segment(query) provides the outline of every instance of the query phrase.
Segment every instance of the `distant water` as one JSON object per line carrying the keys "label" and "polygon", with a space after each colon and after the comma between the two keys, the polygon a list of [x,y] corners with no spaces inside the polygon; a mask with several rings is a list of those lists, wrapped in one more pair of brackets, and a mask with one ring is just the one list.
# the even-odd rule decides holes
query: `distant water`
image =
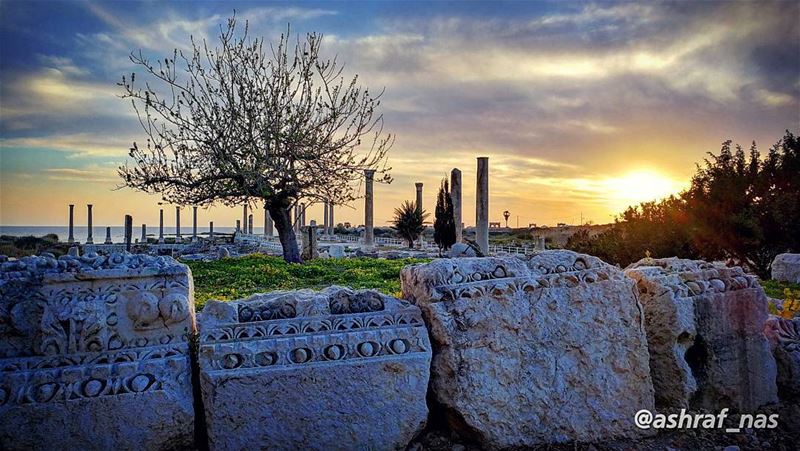
{"label": "distant water", "polygon": [[[40,237],[49,234],[56,234],[60,241],[66,242],[69,235],[68,226],[6,226],[0,225],[0,235],[21,236],[33,236]],[[76,241],[83,243],[87,240],[88,226],[74,226],[74,237]],[[106,227],[92,227],[94,244],[103,243],[106,237]],[[111,237],[113,242],[118,243],[124,242],[124,227],[111,227]],[[235,227],[218,227],[214,226],[214,233],[231,233],[235,232]],[[158,238],[159,228],[147,226],[147,234],[148,238]],[[134,226],[133,233],[133,240],[141,239],[141,226]],[[164,226],[164,235],[168,237],[174,236],[176,228]],[[189,227],[181,227],[181,234],[185,237],[190,237],[193,229]],[[198,227],[198,235],[207,235],[209,231],[208,227]],[[254,227],[254,233],[259,234],[263,233],[263,228]]]}

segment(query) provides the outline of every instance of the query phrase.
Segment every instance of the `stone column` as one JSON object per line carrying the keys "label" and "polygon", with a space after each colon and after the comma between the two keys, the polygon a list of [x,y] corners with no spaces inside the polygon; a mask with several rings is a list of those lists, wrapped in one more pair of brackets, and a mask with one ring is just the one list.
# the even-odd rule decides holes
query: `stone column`
{"label": "stone column", "polygon": [[334,203],[330,201],[329,206],[329,220],[330,234],[332,237],[335,233],[335,229],[334,210]]}
{"label": "stone column", "polygon": [[74,237],[74,204],[70,204],[69,207],[69,225],[68,242],[69,244],[73,244],[75,242]]}
{"label": "stone column", "polygon": [[302,227],[303,234],[301,258],[305,261],[311,260],[319,257],[317,242],[316,225],[313,224],[307,227]]}
{"label": "stone column", "polygon": [[241,221],[242,220],[238,219],[236,221],[236,231],[240,233],[244,233],[242,229]]}
{"label": "stone column", "polygon": [[158,244],[162,244],[165,242],[164,237],[163,229],[164,225],[164,214],[163,207],[160,211],[159,232]]}
{"label": "stone column", "polygon": [[306,226],[306,204],[301,204],[300,207],[300,226],[302,227]]}
{"label": "stone column", "polygon": [[323,228],[323,234],[328,236],[329,232],[329,203],[326,199],[326,201],[324,201],[324,207]]}
{"label": "stone column", "polygon": [[193,206],[193,226],[192,241],[197,241],[197,211],[198,207],[197,206]]}
{"label": "stone column", "polygon": [[140,242],[144,244],[147,244],[146,228],[146,224],[142,224],[141,229],[141,237]]}
{"label": "stone column", "polygon": [[484,255],[488,255],[488,244],[489,232],[488,228],[489,214],[488,157],[477,157],[477,177],[476,200],[476,225],[477,243]]}
{"label": "stone column", "polygon": [[373,182],[375,170],[368,169],[364,171],[365,177],[365,233],[364,242],[365,246],[370,247],[374,245],[374,220],[373,197]]}
{"label": "stone column", "polygon": [[124,241],[126,251],[129,252],[131,247],[133,230],[133,219],[131,215],[125,215]]}
{"label": "stone column", "polygon": [[[422,192],[423,186],[422,182],[415,183],[416,191],[416,208],[421,211],[423,208]],[[423,235],[422,233],[418,237],[416,246],[422,249],[423,243]]]}
{"label": "stone column", "polygon": [[182,241],[181,235],[180,218],[180,207],[176,205],[176,233],[175,242],[178,243]]}
{"label": "stone column", "polygon": [[113,242],[111,236],[111,227],[106,227],[106,237],[104,243],[105,244],[113,244]]}
{"label": "stone column", "polygon": [[93,244],[93,231],[92,208],[92,204],[88,204],[87,206],[88,212],[88,230],[86,243],[89,244]]}
{"label": "stone column", "polygon": [[463,236],[462,202],[462,176],[461,172],[458,168],[454,168],[451,172],[450,194],[453,205],[453,213],[456,235],[456,243],[461,243]]}
{"label": "stone column", "polygon": [[249,215],[248,216],[248,232],[249,234],[253,234],[253,215],[251,214]]}
{"label": "stone column", "polygon": [[272,237],[273,235],[273,221],[268,210],[266,206],[264,207],[265,215],[265,219],[264,234],[268,237]]}
{"label": "stone column", "polygon": [[295,232],[295,233],[299,233],[299,204],[296,204],[296,206],[292,208],[293,212],[293,228]]}
{"label": "stone column", "polygon": [[213,225],[214,225],[213,221],[210,221],[209,224],[209,240],[212,241],[213,241],[214,234]]}
{"label": "stone column", "polygon": [[243,207],[243,215],[241,223],[242,225],[243,233],[248,233],[247,230],[248,211],[247,213],[248,207],[246,203]]}

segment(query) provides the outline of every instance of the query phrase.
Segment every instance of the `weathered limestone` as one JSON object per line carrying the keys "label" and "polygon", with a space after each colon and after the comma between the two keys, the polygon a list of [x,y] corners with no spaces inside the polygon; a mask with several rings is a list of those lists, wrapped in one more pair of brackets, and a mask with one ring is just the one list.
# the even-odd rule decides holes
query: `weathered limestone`
{"label": "weathered limestone", "polygon": [[800,283],[800,254],[784,253],[776,256],[772,263],[771,270],[772,279],[781,281],[785,281],[793,283]]}
{"label": "weathered limestone", "polygon": [[193,288],[189,268],[169,258],[118,253],[105,257],[90,253],[82,257],[63,256],[58,259],[49,254],[3,263],[0,269],[0,444],[0,448],[15,450],[59,448],[97,450],[171,449],[188,448],[193,445],[194,418],[188,340],[194,329]]}
{"label": "weathered limestone", "polygon": [[456,231],[456,243],[461,243],[463,236],[462,200],[462,175],[460,169],[454,168],[451,172],[450,194],[453,205],[453,214]]}
{"label": "weathered limestone", "polygon": [[776,402],[776,365],[763,331],[767,315],[767,299],[756,278],[746,274],[738,267],[728,268],[704,262],[674,258],[658,259],[647,258],[629,266],[625,273],[634,280],[644,310],[650,357],[650,364],[657,402],[661,407],[677,409],[690,407],[717,410],[727,407],[750,413],[762,405]]}
{"label": "weathered limestone", "polygon": [[209,301],[199,318],[200,344],[199,356],[200,382],[211,450],[265,449],[286,450],[370,449],[383,450],[403,449],[425,423],[428,411],[425,399],[428,384],[431,352],[427,333],[417,307],[374,291],[354,291],[338,286],[319,292],[307,290],[254,295],[245,300],[228,302]]}
{"label": "weathered limestone", "polygon": [[368,169],[364,171],[365,177],[365,226],[364,245],[371,248],[374,244],[374,210],[373,185],[375,170]]}
{"label": "weathered limestone", "polygon": [[164,213],[163,209],[164,208],[160,209],[159,224],[159,234],[158,243],[162,245],[165,241],[164,236]]}
{"label": "weathered limestone", "polygon": [[489,209],[488,172],[488,157],[477,157],[477,176],[476,199],[476,241],[481,251],[484,255],[488,255],[489,223]]}
{"label": "weathered limestone", "polygon": [[465,243],[458,242],[453,245],[449,251],[448,256],[451,258],[476,257],[477,255],[475,251],[469,244]]}
{"label": "weathered limestone", "polygon": [[175,207],[176,213],[176,233],[175,242],[179,244],[182,240],[181,236],[180,217],[180,208],[181,207],[177,206]]}
{"label": "weathered limestone", "polygon": [[69,204],[69,222],[68,243],[72,245],[75,241],[74,236],[74,204]]}
{"label": "weathered limestone", "polygon": [[620,270],[593,257],[568,251],[550,251],[533,256],[527,263],[517,258],[479,258],[439,259],[427,264],[408,266],[401,271],[403,297],[420,306],[435,345],[432,369],[432,389],[436,399],[444,408],[452,428],[478,440],[485,448],[494,449],[535,446],[539,444],[572,441],[597,441],[614,437],[635,437],[645,432],[633,425],[634,414],[641,409],[653,409],[653,390],[649,372],[647,346],[641,311],[634,292],[634,284]]}
{"label": "weathered limestone", "polygon": [[86,244],[93,244],[93,227],[92,208],[92,204],[87,204],[88,216],[87,220],[88,224],[88,228]]}
{"label": "weathered limestone", "polygon": [[777,387],[781,399],[788,400],[800,399],[800,318],[786,319],[771,315],[766,322],[765,332],[777,364]]}
{"label": "weathered limestone", "polygon": [[301,258],[304,260],[310,260],[319,258],[319,253],[317,243],[317,229],[316,225],[303,227],[303,233]]}
{"label": "weathered limestone", "polygon": [[343,258],[346,256],[345,249],[344,245],[338,244],[331,244],[328,249],[328,253],[331,258]]}

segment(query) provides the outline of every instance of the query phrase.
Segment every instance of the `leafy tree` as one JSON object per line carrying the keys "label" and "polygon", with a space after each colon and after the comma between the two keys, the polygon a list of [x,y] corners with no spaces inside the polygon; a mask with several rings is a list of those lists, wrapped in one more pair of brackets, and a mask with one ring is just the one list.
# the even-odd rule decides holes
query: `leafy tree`
{"label": "leafy tree", "polygon": [[456,241],[456,230],[454,216],[454,208],[451,196],[449,190],[449,185],[446,177],[442,182],[437,197],[437,202],[435,211],[434,232],[434,240],[441,250],[448,250]]}
{"label": "leafy tree", "polygon": [[713,260],[725,259],[754,271],[763,278],[768,278],[770,263],[779,252],[800,251],[800,234],[796,232],[800,217],[800,140],[788,130],[785,136],[771,148],[766,158],[762,159],[754,142],[747,153],[739,145],[732,149],[731,141],[724,142],[718,155],[710,153],[703,166],[698,166],[689,188],[678,196],[673,196],[658,202],[647,202],[627,209],[615,222],[609,230],[592,237],[586,232],[578,232],[569,239],[566,247],[591,254],[624,266],[641,258],[648,251],[655,257],[675,256]]}
{"label": "leafy tree", "polygon": [[394,210],[395,215],[393,221],[392,229],[396,230],[399,236],[407,241],[409,248],[413,248],[413,244],[419,237],[424,230],[424,222],[429,215],[422,209],[417,207],[416,202],[404,201],[402,205]]}
{"label": "leafy tree", "polygon": [[141,67],[148,80],[140,87],[135,73],[121,79],[122,98],[130,100],[148,139],[144,147],[134,142],[129,154],[131,160],[118,169],[125,186],[149,193],[158,193],[167,201],[181,205],[234,205],[263,203],[273,220],[282,245],[284,259],[289,262],[301,262],[289,209],[301,202],[308,204],[328,200],[340,205],[356,199],[354,184],[361,181],[365,169],[375,169],[386,183],[391,181],[385,162],[394,137],[383,133],[383,119],[378,109],[382,92],[375,95],[359,85],[357,77],[345,81],[342,64],[321,56],[322,35],[311,33],[292,43],[288,31],[274,44],[265,44],[263,38],[249,38],[246,23],[242,34],[237,33],[235,17],[220,32],[218,48],[192,40],[192,50],[187,53],[175,50],[171,57],[152,61],[139,52],[131,54],[130,61]]}

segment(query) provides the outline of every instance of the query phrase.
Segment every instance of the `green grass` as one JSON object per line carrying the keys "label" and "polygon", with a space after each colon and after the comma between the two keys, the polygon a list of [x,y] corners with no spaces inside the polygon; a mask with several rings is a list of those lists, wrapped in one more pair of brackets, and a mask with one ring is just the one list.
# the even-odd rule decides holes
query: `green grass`
{"label": "green grass", "polygon": [[209,299],[228,300],[243,298],[255,293],[306,288],[321,289],[331,285],[341,285],[358,289],[365,288],[376,289],[386,294],[399,297],[400,293],[399,271],[406,265],[430,261],[426,259],[405,259],[391,260],[368,258],[326,259],[313,260],[304,264],[288,264],[278,257],[256,254],[237,258],[227,258],[210,262],[184,262],[191,268],[194,279],[196,308],[200,311]]}
{"label": "green grass", "polygon": [[768,297],[782,300],[786,298],[784,291],[787,288],[793,291],[800,291],[800,284],[796,284],[788,282],[784,282],[773,280],[762,280],[761,283]]}

